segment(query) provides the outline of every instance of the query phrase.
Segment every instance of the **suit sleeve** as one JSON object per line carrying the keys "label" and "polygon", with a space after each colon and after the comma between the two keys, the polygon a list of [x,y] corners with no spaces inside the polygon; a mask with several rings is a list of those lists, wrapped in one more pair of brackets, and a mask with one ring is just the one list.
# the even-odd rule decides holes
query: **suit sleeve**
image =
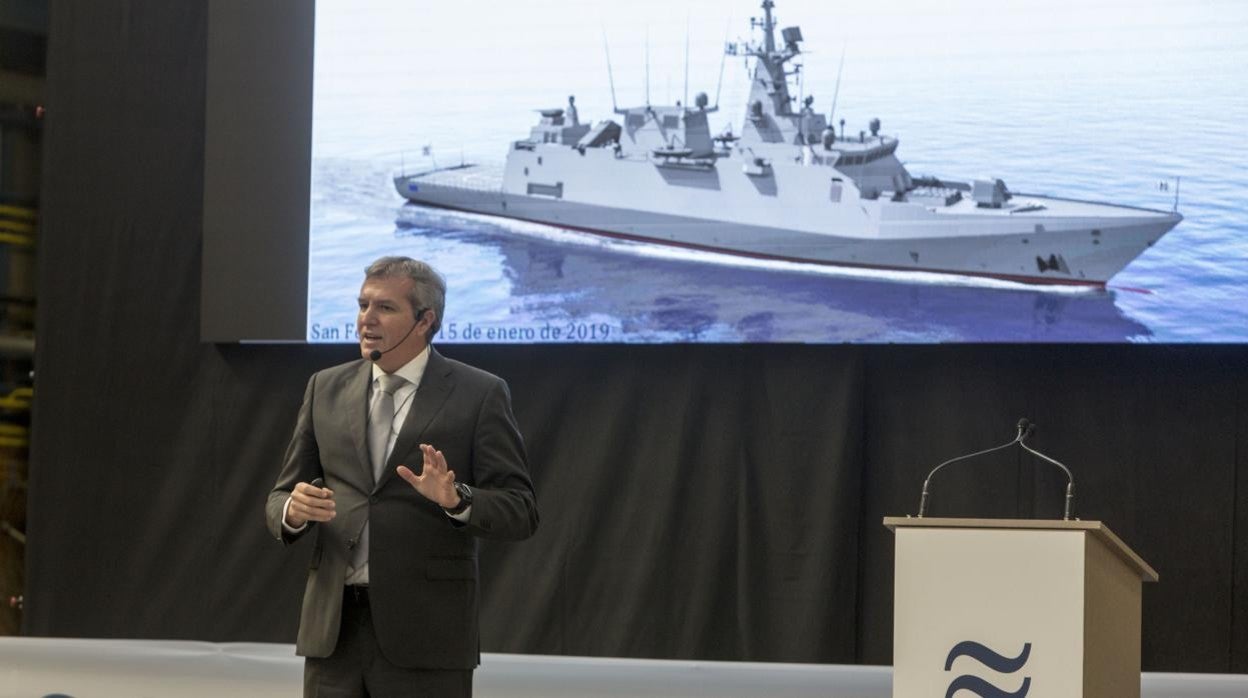
{"label": "suit sleeve", "polygon": [[465,530],[483,538],[502,540],[521,540],[529,537],[535,532],[539,521],[535,494],[527,466],[524,444],[511,408],[510,396],[506,383],[496,378],[487,390],[478,414],[474,432],[472,468],[474,500]]}
{"label": "suit sleeve", "polygon": [[312,411],[315,392],[316,374],[309,379],[293,434],[285,454],[281,470],[266,503],[266,522],[270,533],[278,540],[287,544],[296,540],[314,528],[314,524],[307,525],[298,533],[290,533],[281,525],[285,503],[298,482],[308,482],[323,475],[312,417]]}

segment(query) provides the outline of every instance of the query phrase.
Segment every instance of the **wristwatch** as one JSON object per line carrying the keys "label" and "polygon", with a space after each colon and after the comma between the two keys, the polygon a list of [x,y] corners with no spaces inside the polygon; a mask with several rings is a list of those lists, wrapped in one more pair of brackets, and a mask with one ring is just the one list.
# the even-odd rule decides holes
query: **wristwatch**
{"label": "wristwatch", "polygon": [[444,508],[448,514],[455,515],[463,513],[472,505],[473,497],[472,489],[467,485],[462,483],[456,482],[454,487],[460,498],[459,502],[454,508]]}

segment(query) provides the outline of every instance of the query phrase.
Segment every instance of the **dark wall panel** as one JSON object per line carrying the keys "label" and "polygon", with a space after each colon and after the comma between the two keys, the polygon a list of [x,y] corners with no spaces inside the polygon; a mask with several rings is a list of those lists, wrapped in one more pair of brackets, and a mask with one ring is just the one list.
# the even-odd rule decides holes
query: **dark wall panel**
{"label": "dark wall panel", "polygon": [[206,76],[199,86],[207,96],[204,115],[203,205],[201,335],[205,341],[302,341],[306,336],[306,302],[311,152],[314,2],[277,0],[212,0],[207,13],[206,54],[188,53],[206,62]]}
{"label": "dark wall panel", "polygon": [[[208,412],[197,399],[205,352],[197,343],[199,193],[202,189],[203,12],[193,6],[150,4],[129,13],[110,3],[58,3],[54,8],[49,52],[43,205],[39,245],[37,392],[52,398],[35,402],[29,521],[30,532],[28,624],[45,621],[44,612],[81,619],[77,634],[101,636],[161,630],[169,617],[191,620],[191,614],[141,603],[134,591],[150,584],[189,589],[208,566],[200,543],[171,547],[160,532],[176,509],[186,521],[202,520],[210,503],[179,484],[203,475],[207,461],[194,434],[206,432]],[[39,604],[45,594],[61,599],[53,610]],[[43,540],[53,555],[38,555]]]}
{"label": "dark wall panel", "polygon": [[[794,348],[783,357],[767,349],[723,346],[692,353],[683,347],[541,347],[512,351],[479,349],[477,362],[510,377],[534,465],[544,523],[535,540],[491,551],[486,614],[491,619],[486,643],[505,651],[788,661],[853,661],[856,586],[861,368],[855,351]],[[514,590],[527,587],[545,595],[528,603],[516,597]]]}
{"label": "dark wall panel", "polygon": [[1234,558],[1230,577],[1232,613],[1229,640],[1231,651],[1230,671],[1238,673],[1248,673],[1248,360],[1248,356],[1231,354],[1226,359],[1227,366],[1226,373],[1234,385],[1235,399],[1233,410],[1235,422],[1235,516],[1231,525],[1234,544]]}

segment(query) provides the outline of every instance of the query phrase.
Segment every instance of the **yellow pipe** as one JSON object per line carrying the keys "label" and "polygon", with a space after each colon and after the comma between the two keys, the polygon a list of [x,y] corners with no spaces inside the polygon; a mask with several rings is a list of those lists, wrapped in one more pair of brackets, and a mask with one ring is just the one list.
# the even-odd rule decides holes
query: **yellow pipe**
{"label": "yellow pipe", "polygon": [[16,233],[26,233],[33,234],[36,228],[34,224],[30,223],[13,220],[6,220],[0,217],[0,230],[5,230]]}
{"label": "yellow pipe", "polygon": [[38,215],[35,209],[10,205],[0,204],[0,216],[9,216],[34,221]]}
{"label": "yellow pipe", "polygon": [[33,388],[29,387],[17,387],[6,396],[0,396],[0,409],[17,410],[25,410],[30,408],[32,397],[33,399]]}
{"label": "yellow pipe", "polygon": [[0,232],[0,243],[4,243],[22,246],[33,246],[34,242],[32,237],[4,232]]}

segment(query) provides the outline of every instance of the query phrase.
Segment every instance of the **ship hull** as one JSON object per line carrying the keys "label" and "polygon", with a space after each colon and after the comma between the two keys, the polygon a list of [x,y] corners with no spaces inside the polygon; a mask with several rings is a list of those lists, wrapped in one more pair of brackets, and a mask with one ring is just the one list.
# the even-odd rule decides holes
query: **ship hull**
{"label": "ship hull", "polygon": [[[1114,206],[1116,217],[1031,217],[1014,232],[985,232],[992,221],[980,215],[940,216],[938,225],[964,234],[931,234],[933,215],[915,217],[915,212],[894,207],[888,202],[862,200],[853,209],[862,211],[864,223],[856,227],[839,222],[844,231],[802,229],[745,223],[735,220],[571,201],[555,188],[545,195],[510,194],[501,187],[465,187],[425,175],[395,177],[395,189],[408,200],[423,205],[552,225],[612,237],[755,258],[848,267],[943,273],[1005,279],[1029,283],[1101,286],[1182,219],[1176,214]],[[722,210],[731,210],[731,200],[726,196]]]}

